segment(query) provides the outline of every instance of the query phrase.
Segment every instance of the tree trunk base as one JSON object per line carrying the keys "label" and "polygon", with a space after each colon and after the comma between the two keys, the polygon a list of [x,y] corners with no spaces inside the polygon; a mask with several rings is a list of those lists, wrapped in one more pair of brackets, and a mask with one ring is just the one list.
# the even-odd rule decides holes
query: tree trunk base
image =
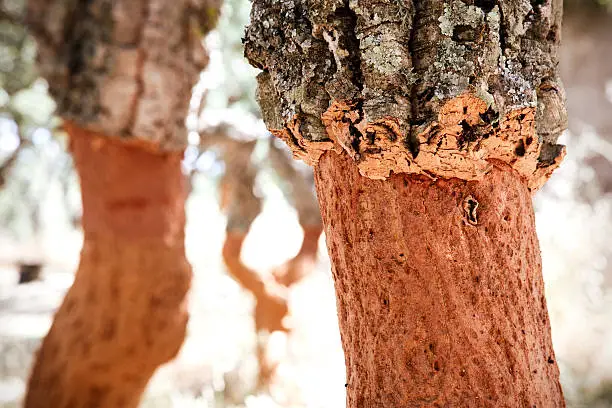
{"label": "tree trunk base", "polygon": [[361,177],[354,162],[346,155],[327,152],[321,159],[315,171],[318,192],[333,269],[341,333],[347,368],[347,408],[378,407],[469,406],[504,407],[564,407],[564,402],[552,345],[541,271],[541,263],[530,193],[522,180],[507,166],[496,167],[480,182],[468,182],[456,179],[436,180],[406,174],[394,175],[384,182]]}
{"label": "tree trunk base", "polygon": [[185,257],[184,244],[184,222],[185,181],[181,171],[181,153],[161,153],[82,130],[68,122],[66,126],[71,138],[71,148],[82,185],[84,242],[79,267],[73,284],[55,316],[53,324],[39,351],[30,380],[25,403],[25,408],[90,408],[95,407],[132,408],[137,406],[148,381],[158,366],[174,357],[178,351],[184,338],[188,316],[185,306],[185,297],[190,285],[191,269]]}

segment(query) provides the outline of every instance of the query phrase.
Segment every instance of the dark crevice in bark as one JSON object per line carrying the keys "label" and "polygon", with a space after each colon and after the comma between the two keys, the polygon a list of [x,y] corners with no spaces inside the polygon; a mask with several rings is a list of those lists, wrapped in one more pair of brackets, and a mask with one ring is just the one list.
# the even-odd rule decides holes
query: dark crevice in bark
{"label": "dark crevice in bark", "polygon": [[459,147],[462,148],[469,142],[473,142],[478,140],[479,136],[475,126],[470,125],[465,119],[460,124],[462,129],[462,133],[459,139]]}
{"label": "dark crevice in bark", "polygon": [[[85,87],[96,93],[95,84],[92,78],[86,75],[87,60],[93,56],[95,52],[95,38],[92,25],[85,23],[92,20],[92,15],[89,7],[92,3],[92,0],[78,0],[72,9],[64,27],[64,39],[65,41],[63,53],[68,71],[68,78],[67,89],[70,90],[80,87]],[[60,107],[64,104],[68,105],[73,109],[75,114],[91,115],[94,112],[83,112],[84,105],[76,104],[71,103],[70,92],[65,92],[61,98]]]}
{"label": "dark crevice in bark", "polygon": [[[347,1],[344,6],[335,10],[332,18],[328,17],[328,21],[332,23],[336,22],[341,30],[344,48],[349,54],[347,58],[347,62],[348,71],[351,75],[351,81],[361,92],[363,89],[363,74],[361,70],[361,61],[359,51],[360,47],[359,40],[356,35],[357,16],[354,11],[350,8]],[[336,68],[341,70],[341,67]]]}
{"label": "dark crevice in bark", "polygon": [[491,124],[494,128],[498,127],[499,117],[499,112],[495,111],[496,110],[492,108],[494,107],[489,107],[485,112],[479,115],[482,121],[486,124]]}
{"label": "dark crevice in bark", "polygon": [[521,139],[516,147],[515,152],[518,157],[520,157],[524,156],[526,151],[525,148],[525,142],[522,140]]}
{"label": "dark crevice in bark", "polygon": [[[410,92],[410,107],[411,111],[410,116],[410,130],[405,139],[404,142],[405,147],[409,150],[413,158],[417,158],[420,147],[417,135],[417,129],[422,123],[418,123],[418,89],[417,85],[421,76],[417,76],[415,82],[412,86]],[[416,56],[415,50],[416,44],[416,32],[421,16],[421,6],[420,2],[415,2],[413,5],[413,13],[411,17],[410,32],[408,47],[410,59],[414,71],[414,63]]]}
{"label": "dark crevice in bark", "polygon": [[503,7],[501,3],[502,0],[496,0],[500,16],[499,36],[502,59],[504,55],[507,48],[508,50],[508,45],[506,39],[507,34],[506,31],[507,30],[506,25],[507,23],[504,17]]}
{"label": "dark crevice in bark", "polygon": [[[144,93],[145,85],[142,76],[144,61],[144,57],[141,53],[136,62],[137,63],[135,80],[136,86],[136,92],[130,107],[129,121],[128,121],[127,125],[123,131],[124,135],[128,133],[130,129],[133,129],[137,115],[138,107]],[[142,2],[142,13],[141,24],[137,31],[136,44],[143,44],[143,34],[147,19],[148,19],[150,11],[149,9],[150,5],[148,2]],[[187,13],[185,13],[186,17]]]}
{"label": "dark crevice in bark", "polygon": [[417,138],[416,131],[413,126],[409,135],[409,136],[404,139],[404,145],[410,152],[413,158],[416,159],[418,155],[420,150],[420,146]]}
{"label": "dark crevice in bark", "polygon": [[[352,149],[356,152],[360,151],[361,138],[361,134],[355,126],[351,123],[349,126],[349,130],[352,137],[351,144]],[[355,155],[355,159],[358,160],[360,159],[360,155],[361,154],[357,153]]]}
{"label": "dark crevice in bark", "polygon": [[[349,124],[349,132],[351,136],[351,146],[354,152],[360,152],[361,140],[362,138],[366,138],[370,144],[374,143],[372,139],[373,135],[367,132],[363,135],[356,125],[362,122],[363,118],[363,101],[359,100],[356,104],[356,109],[358,113],[358,118],[354,121],[348,120]],[[356,161],[360,159],[360,154],[356,153],[355,157]]]}
{"label": "dark crevice in bark", "polygon": [[90,17],[89,5],[91,4],[91,0],[79,0],[74,9],[71,16],[68,20],[73,23],[65,25],[65,32],[64,39],[76,38],[78,39],[67,44],[66,51],[67,65],[71,75],[78,75],[85,67],[84,54],[85,44],[91,41],[91,32],[87,31],[87,26],[83,27],[83,25],[78,22],[87,21]]}
{"label": "dark crevice in bark", "polygon": [[[542,140],[553,142],[563,126],[562,119],[555,125],[540,125],[555,117],[564,117],[561,94],[554,96],[552,91],[539,92],[540,84],[550,82],[550,89],[559,88],[556,72],[556,45],[560,11],[557,3],[534,4],[539,14],[532,13],[535,20],[526,19],[532,4],[521,0],[427,0],[399,2],[395,1],[365,0],[318,2],[299,0],[278,3],[271,0],[254,0],[252,12],[252,22],[245,36],[246,56],[256,66],[265,66],[270,75],[272,87],[278,97],[261,101],[265,112],[278,111],[278,120],[265,120],[272,129],[284,129],[277,121],[291,122],[298,115],[304,116],[299,130],[291,126],[303,157],[312,157],[314,162],[327,147],[303,142],[336,140],[327,136],[332,118],[327,116],[326,129],[317,120],[341,105],[352,106],[345,122],[350,125],[359,110],[365,121],[359,126],[346,126],[341,143],[353,158],[359,157],[361,167],[380,159],[371,157],[385,138],[399,147],[401,159],[384,156],[385,163],[407,163],[406,159],[419,157],[417,168],[427,155],[423,140],[437,122],[445,122],[439,114],[460,115],[459,109],[466,108],[453,124],[445,123],[442,128],[459,125],[464,118],[478,137],[489,140],[487,146],[494,146],[485,127],[499,131],[512,128],[522,132],[536,124]],[[519,109],[533,109],[537,103],[536,120],[509,126]],[[514,163],[516,158],[515,145],[518,141],[511,141],[504,149],[503,160]],[[464,106],[451,107],[449,101],[471,94],[475,100]],[[539,153],[534,155],[527,148],[526,160],[535,162]],[[355,141],[362,138],[370,144],[358,146]],[[356,101],[361,101],[361,109],[354,110]],[[472,135],[461,136],[466,143]],[[358,147],[368,151],[355,152]]]}
{"label": "dark crevice in bark", "polygon": [[474,0],[474,4],[475,6],[480,8],[487,13],[491,12],[493,9],[497,4],[496,0]]}

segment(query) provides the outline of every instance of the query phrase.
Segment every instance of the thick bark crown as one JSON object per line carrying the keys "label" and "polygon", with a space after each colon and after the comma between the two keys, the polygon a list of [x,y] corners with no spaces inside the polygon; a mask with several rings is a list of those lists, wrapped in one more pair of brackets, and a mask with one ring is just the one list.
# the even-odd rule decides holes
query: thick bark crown
{"label": "thick bark crown", "polygon": [[259,77],[259,101],[268,127],[291,146],[296,156],[313,164],[325,150],[343,148],[358,162],[361,173],[372,178],[385,178],[393,171],[480,180],[491,168],[490,160],[501,160],[511,165],[525,178],[531,188],[538,188],[558,164],[565,150],[555,142],[566,125],[563,90],[557,72],[557,56],[562,8],[561,0],[281,0],[253,0],[252,22],[246,33],[246,55],[250,62],[264,71]]}
{"label": "thick bark crown", "polygon": [[166,149],[182,149],[186,143],[184,124],[191,89],[201,69],[206,65],[207,57],[201,45],[201,36],[213,26],[218,15],[219,1],[215,0],[84,0],[30,0],[28,7],[28,23],[38,42],[39,64],[42,75],[48,80],[51,93],[57,101],[59,115],[90,129],[107,134],[139,138],[156,143]]}

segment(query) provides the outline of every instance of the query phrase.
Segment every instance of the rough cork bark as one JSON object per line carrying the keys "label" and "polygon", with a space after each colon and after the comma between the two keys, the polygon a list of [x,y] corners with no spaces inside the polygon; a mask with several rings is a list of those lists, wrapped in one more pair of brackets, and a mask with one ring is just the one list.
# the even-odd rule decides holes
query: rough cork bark
{"label": "rough cork bark", "polygon": [[187,315],[182,304],[190,282],[191,271],[185,257],[184,240],[186,186],[180,163],[187,140],[184,122],[191,90],[207,60],[200,39],[215,23],[219,5],[215,0],[29,0],[27,22],[38,43],[39,70],[47,80],[59,114],[65,120],[82,189],[84,242],[79,268],[73,285],[56,315],[51,329],[43,343],[33,369],[26,398],[26,407],[136,407],[142,392],[156,368],[176,354],[184,338]]}
{"label": "rough cork bark", "polygon": [[426,0],[414,1],[333,0],[322,2],[303,0],[280,1],[258,0],[253,3],[252,22],[246,33],[246,56],[254,66],[261,68],[258,97],[266,123],[272,132],[287,142],[297,157],[313,165],[325,150],[346,150],[357,161],[361,174],[373,178],[387,178],[392,171],[479,180],[491,169],[490,160],[502,160],[517,170],[533,189],[538,188],[561,160],[565,149],[554,143],[566,124],[563,91],[556,71],[562,5],[560,0],[529,1],[525,0],[497,1]]}
{"label": "rough cork bark", "polygon": [[201,37],[215,25],[218,14],[220,0],[179,0],[170,2],[162,0],[28,0],[28,24],[38,43],[38,63],[41,74],[48,80],[50,91],[58,106],[58,114],[66,119],[72,120],[89,129],[122,138],[136,138],[152,142],[164,149],[179,150],[186,146],[187,140],[184,123],[192,87],[209,59],[201,45]]}
{"label": "rough cork bark", "polygon": [[128,143],[90,132],[70,123],[66,125],[70,137],[70,147],[82,185],[84,243],[75,280],[58,312],[38,354],[30,380],[25,404],[25,408],[70,407],[137,407],[142,392],[155,369],[177,353],[183,340],[188,316],[184,303],[191,279],[191,269],[185,257],[184,246],[184,203],[186,192],[185,179],[181,171],[182,152],[161,153],[137,143]]}
{"label": "rough cork bark", "polygon": [[348,407],[439,406],[563,406],[542,287],[540,264],[529,193],[541,187],[563,158],[566,149],[555,142],[566,125],[564,94],[557,72],[562,0],[280,0],[254,0],[251,21],[245,36],[246,57],[263,72],[258,76],[258,98],[267,127],[290,146],[295,156],[314,166],[337,292],[340,324],[348,372]]}

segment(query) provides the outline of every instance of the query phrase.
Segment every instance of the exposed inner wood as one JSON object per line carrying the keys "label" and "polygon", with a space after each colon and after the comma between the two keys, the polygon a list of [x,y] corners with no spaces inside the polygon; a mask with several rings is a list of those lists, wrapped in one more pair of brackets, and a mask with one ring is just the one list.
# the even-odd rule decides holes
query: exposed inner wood
{"label": "exposed inner wood", "polygon": [[84,240],[80,263],[74,282],[57,313],[49,333],[43,343],[31,375],[25,402],[25,408],[69,407],[76,408],[107,407],[136,408],[141,394],[156,368],[176,355],[184,339],[188,315],[186,310],[185,299],[191,280],[191,268],[185,257],[184,240],[186,184],[181,169],[182,153],[160,153],[135,143],[126,143],[111,137],[87,131],[67,122],[66,129],[70,136],[70,147],[82,185]]}
{"label": "exposed inner wood", "polygon": [[536,109],[528,107],[511,111],[493,125],[483,122],[482,118],[487,112],[487,104],[473,95],[465,94],[447,101],[441,108],[436,120],[415,131],[414,149],[409,149],[402,135],[399,122],[391,116],[370,124],[364,120],[357,104],[336,101],[323,113],[322,120],[330,140],[321,142],[306,140],[300,130],[301,122],[296,116],[284,130],[271,131],[290,147],[295,157],[315,166],[325,151],[332,150],[337,152],[344,151],[356,162],[362,175],[374,179],[385,179],[392,173],[408,173],[425,175],[431,178],[442,177],[469,180],[481,180],[493,167],[492,161],[502,161],[518,172],[531,190],[537,190],[543,185],[565,157],[565,147],[561,146],[553,160],[544,167],[540,162],[543,145],[538,139],[536,131]]}
{"label": "exposed inner wood", "polygon": [[363,177],[348,154],[329,152],[323,155],[314,170],[336,290],[339,321],[347,369],[347,407],[485,406],[490,407],[564,407],[564,402],[552,345],[541,271],[541,263],[530,193],[518,174],[499,161],[481,181],[432,179],[408,174],[393,175],[384,181]]}

